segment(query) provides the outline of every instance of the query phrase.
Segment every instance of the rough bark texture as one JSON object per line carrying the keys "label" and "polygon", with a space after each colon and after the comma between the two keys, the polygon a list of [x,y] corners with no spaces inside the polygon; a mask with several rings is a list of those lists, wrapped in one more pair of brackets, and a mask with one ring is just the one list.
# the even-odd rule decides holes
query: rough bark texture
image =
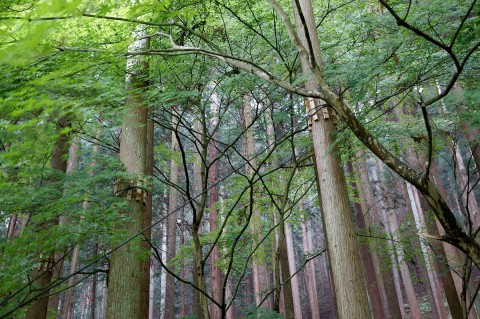
{"label": "rough bark texture", "polygon": [[[147,109],[144,105],[141,92],[145,85],[144,81],[147,74],[147,67],[140,59],[130,58],[127,64],[127,75],[126,80],[127,86],[126,113],[124,118],[120,140],[120,159],[124,165],[127,173],[132,174],[134,181],[125,181],[117,183],[118,187],[117,195],[126,196],[128,203],[128,207],[125,213],[131,220],[123,225],[130,235],[135,235],[143,229],[145,212],[144,196],[146,196],[143,183],[139,180],[146,174],[147,113]],[[148,289],[144,289],[142,271],[148,261],[145,257],[140,255],[144,247],[140,236],[112,253],[110,261],[107,308],[107,319],[143,319],[148,317],[148,309],[142,306],[144,301],[148,298]],[[148,48],[148,41],[144,39],[135,41],[133,45],[136,50],[144,50]]]}
{"label": "rough bark texture", "polygon": [[[29,306],[26,313],[26,318],[37,319],[43,319],[47,318],[47,312],[49,299],[48,295],[50,290],[45,288],[51,283],[53,273],[53,269],[52,267],[56,256],[53,253],[52,255],[41,260],[41,266],[33,271],[30,278],[37,278],[33,285],[36,289],[45,290],[40,295],[38,299]],[[59,119],[56,125],[56,131],[60,134],[55,143],[51,161],[51,168],[54,170],[65,173],[67,166],[68,142],[69,138],[68,133],[59,133],[70,125],[66,118],[64,117]],[[58,217],[36,226],[49,229],[48,228],[58,224]],[[55,178],[50,181],[55,181]]]}
{"label": "rough bark texture", "polygon": [[[346,181],[339,159],[335,154],[336,150],[335,143],[335,127],[332,114],[328,117],[323,110],[317,112],[318,120],[312,119],[312,125],[311,130],[313,141],[321,198],[328,252],[331,268],[339,318],[371,318],[368,300],[358,247],[353,225],[352,214],[349,204]],[[311,0],[298,1],[292,1],[296,13],[295,18],[297,25],[297,32],[305,48],[310,48],[310,61],[301,56],[302,70],[305,75],[310,73],[309,63],[315,62],[320,66],[321,60],[318,40]],[[305,84],[307,89],[317,89],[319,83],[314,78]],[[319,100],[314,103],[319,107],[327,107],[323,101]]]}

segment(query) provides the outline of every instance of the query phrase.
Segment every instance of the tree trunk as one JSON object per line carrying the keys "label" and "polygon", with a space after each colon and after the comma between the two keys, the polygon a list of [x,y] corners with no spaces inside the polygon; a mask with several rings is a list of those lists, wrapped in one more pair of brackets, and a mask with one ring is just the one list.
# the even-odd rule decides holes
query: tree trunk
{"label": "tree trunk", "polygon": [[[341,319],[352,318],[371,318],[368,300],[358,247],[353,225],[352,214],[350,207],[345,178],[340,162],[340,158],[336,154],[334,115],[327,107],[323,100],[312,101],[315,105],[312,111],[316,114],[310,114],[312,124],[311,128],[321,196],[321,206],[323,211],[328,253],[330,262],[337,305],[338,314]],[[294,9],[297,32],[305,48],[310,48],[310,62],[314,60],[320,63],[321,59],[317,31],[313,14],[312,4],[310,0],[299,0],[301,6],[297,7],[298,1],[292,1]],[[310,73],[309,63],[302,54],[301,62],[304,77]],[[319,86],[315,78],[305,82],[305,88],[315,90]],[[315,112],[317,107],[322,108],[319,112]]]}
{"label": "tree trunk", "polygon": [[[146,149],[145,153],[146,159],[145,173],[148,178],[153,178],[154,174],[154,131],[155,129],[153,121],[147,119],[147,126]],[[143,294],[142,306],[143,308],[142,313],[150,313],[150,304],[152,297],[150,297],[150,285],[152,265],[152,259],[149,254],[146,258],[146,262],[143,263],[142,276],[143,291],[148,291],[148,293]],[[152,225],[153,209],[153,184],[149,179],[148,184],[148,192],[146,200],[145,215],[143,228],[146,229]],[[152,230],[149,229],[142,234],[145,238],[142,243],[146,251],[150,251],[151,249],[149,242],[152,238]]]}
{"label": "tree trunk", "polygon": [[[373,318],[387,318],[387,317],[384,311],[382,296],[380,290],[381,278],[378,278],[376,273],[372,255],[369,250],[367,242],[360,246],[360,254],[364,268],[365,277],[366,277],[367,290],[369,294],[369,298],[372,308],[372,312]],[[362,200],[359,202],[354,202],[353,205],[357,227],[365,232],[366,224],[364,216],[368,213],[368,209]],[[351,183],[352,188],[358,193],[359,198],[364,198],[361,188],[358,186],[356,181],[362,181],[368,188],[368,180],[363,180],[359,178],[358,174],[356,174],[355,179]],[[346,162],[347,171],[352,175],[354,171],[351,161]]]}
{"label": "tree trunk", "polygon": [[[246,170],[247,176],[252,177],[257,167],[257,162],[255,158],[255,150],[252,124],[253,126],[253,117],[250,96],[246,95],[244,98],[243,108],[244,126],[246,129],[244,141],[246,150],[246,157],[249,161],[246,165]],[[260,252],[253,253],[253,276],[255,300],[257,306],[260,304],[268,288],[268,274],[265,261],[260,259]],[[253,214],[250,221],[252,235],[253,239],[252,243],[252,247],[256,247],[262,238],[262,219],[261,214],[257,209],[253,208]],[[270,298],[263,303],[263,307],[271,309],[271,303]],[[263,248],[259,246],[259,250]]]}
{"label": "tree trunk", "polygon": [[[116,193],[121,196],[125,196],[128,203],[128,209],[124,213],[132,220],[124,224],[124,228],[132,235],[139,233],[145,224],[144,219],[147,193],[142,178],[146,172],[147,117],[147,112],[141,92],[146,88],[145,78],[148,74],[148,65],[138,57],[130,57],[127,63],[127,97],[125,103],[127,111],[124,119],[120,141],[120,159],[124,165],[127,173],[132,174],[133,181],[116,181]],[[111,254],[110,260],[107,308],[107,319],[144,319],[148,317],[148,309],[143,306],[144,302],[148,299],[148,289],[144,289],[142,271],[148,261],[138,253],[144,249],[140,235]],[[149,46],[147,38],[133,42],[133,50],[147,50]],[[137,36],[141,37],[145,33],[141,30]]]}
{"label": "tree trunk", "polygon": [[[384,195],[385,201],[384,219],[386,223],[386,228],[388,236],[395,242],[393,252],[398,261],[405,291],[409,306],[411,318],[422,318],[422,316],[412,280],[411,274],[406,261],[403,257],[403,248],[398,235],[400,226],[399,224],[398,217],[393,200],[388,194]],[[384,175],[382,163],[377,161],[378,169],[382,175]],[[375,168],[372,172],[374,181],[379,181]]]}
{"label": "tree trunk", "polygon": [[[30,278],[37,278],[33,284],[36,289],[40,289],[42,292],[38,297],[28,308],[26,312],[26,318],[33,319],[43,319],[47,318],[48,310],[49,294],[50,290],[45,288],[51,283],[55,258],[55,253],[46,258],[42,258],[39,268],[33,271]],[[70,126],[70,124],[65,117],[60,118],[56,124],[56,130],[59,135],[55,143],[51,161],[51,167],[53,170],[65,173],[66,172],[67,164],[66,156],[68,153],[68,142],[69,138],[68,133],[61,132]],[[45,228],[49,228],[57,225],[59,221],[58,216],[46,222],[41,222],[43,223],[37,227]],[[53,178],[51,181],[55,181]]]}
{"label": "tree trunk", "polygon": [[[293,241],[293,237],[290,225],[285,221],[285,238],[287,251],[288,263],[289,268],[290,276],[292,275],[297,271],[295,262],[295,258]],[[300,300],[300,294],[298,280],[298,275],[294,275],[291,279],[291,288],[293,301],[293,305],[295,317],[295,319],[302,319],[302,310]]]}
{"label": "tree trunk", "polygon": [[[170,186],[167,225],[167,262],[169,263],[176,256],[176,244],[177,222],[177,216],[178,192],[175,187]],[[170,182],[176,185],[178,182],[178,167],[175,156],[179,149],[178,141],[176,136],[176,132],[179,120],[174,107],[174,113],[172,117],[172,126],[173,128],[171,140],[171,149],[173,153],[170,168]],[[166,276],[165,315],[164,319],[174,319],[175,315],[175,278],[171,275],[167,273]],[[172,264],[167,264],[169,268],[173,269]]]}
{"label": "tree trunk", "polygon": [[[212,117],[210,123],[210,136],[214,139],[209,141],[209,160],[210,166],[208,176],[208,182],[210,186],[209,193],[209,216],[210,232],[216,232],[218,225],[218,188],[217,184],[218,180],[218,162],[217,158],[218,154],[217,146],[215,140],[218,140],[218,133],[217,128],[219,120],[218,115],[220,104],[219,98],[214,91],[211,96],[211,111]],[[215,245],[212,250],[210,256],[210,267],[212,298],[221,304],[222,302],[222,273],[220,267],[216,264],[220,257],[218,245]],[[222,309],[212,303],[211,319],[222,319]]]}
{"label": "tree trunk", "polygon": [[[315,269],[313,261],[309,261],[305,266],[306,288],[308,297],[311,316],[312,319],[316,318],[320,318],[319,304],[317,296],[317,289],[316,280]],[[307,256],[311,254],[314,250],[312,237],[311,230],[311,224],[309,220],[306,215],[303,216],[301,225],[302,227],[302,238],[304,253]]]}

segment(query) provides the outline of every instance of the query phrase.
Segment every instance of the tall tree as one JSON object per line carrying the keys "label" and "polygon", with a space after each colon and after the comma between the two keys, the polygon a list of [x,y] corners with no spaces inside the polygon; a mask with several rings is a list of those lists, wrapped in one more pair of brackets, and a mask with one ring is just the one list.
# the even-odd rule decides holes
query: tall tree
{"label": "tall tree", "polygon": [[[317,168],[321,205],[323,212],[328,252],[331,268],[339,318],[370,318],[369,304],[360,259],[358,246],[354,230],[351,209],[350,209],[346,183],[339,157],[335,155],[335,128],[334,119],[335,115],[325,102],[321,100],[311,100],[307,113],[311,118],[312,125],[311,130]],[[299,38],[303,46],[308,51],[300,56],[303,74],[309,76],[312,66],[320,71],[321,63],[320,48],[312,4],[309,0],[291,1],[294,8],[297,33],[294,37]],[[306,90],[317,90],[319,83],[315,77],[305,83]],[[275,7],[280,16],[283,9]],[[345,260],[350,260],[346,264]]]}
{"label": "tall tree", "polygon": [[[138,234],[143,230],[147,195],[145,180],[146,168],[147,122],[147,109],[142,95],[146,89],[148,74],[148,65],[145,59],[138,57],[130,57],[127,63],[127,73],[126,77],[127,95],[125,102],[126,107],[120,139],[120,160],[124,164],[126,173],[130,175],[129,179],[117,180],[116,185],[116,195],[124,196],[128,203],[128,207],[124,213],[130,218],[123,226],[132,235]],[[107,309],[107,319],[129,318],[134,319],[142,319],[148,317],[148,309],[142,306],[143,302],[148,299],[148,290],[144,289],[142,271],[145,267],[145,263],[149,264],[148,259],[141,253],[144,252],[140,236],[127,243],[111,254],[109,273]],[[131,46],[133,51],[149,50],[149,39],[143,38],[144,32],[141,28],[134,34],[137,38]]]}
{"label": "tall tree", "polygon": [[[32,303],[28,308],[26,313],[26,317],[34,319],[46,319],[48,314],[49,290],[50,292],[49,286],[52,280],[55,257],[55,253],[54,253],[47,258],[40,258],[38,268],[33,271],[31,278],[35,279],[34,285],[42,292],[39,296],[39,299]],[[50,163],[52,170],[56,171],[65,173],[67,168],[67,161],[69,134],[68,129],[70,125],[67,117],[61,117],[56,124],[56,129],[58,136],[56,140]],[[35,226],[42,228],[49,228],[59,224],[58,216]],[[51,182],[58,181],[58,177],[51,176]]]}

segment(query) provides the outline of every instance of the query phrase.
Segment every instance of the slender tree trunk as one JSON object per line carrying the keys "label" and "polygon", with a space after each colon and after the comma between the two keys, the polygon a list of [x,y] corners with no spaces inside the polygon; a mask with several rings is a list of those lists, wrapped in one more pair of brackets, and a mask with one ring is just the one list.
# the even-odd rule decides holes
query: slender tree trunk
{"label": "slender tree trunk", "polygon": [[[398,217],[392,198],[388,195],[384,195],[385,201],[384,219],[386,222],[386,227],[388,235],[394,243],[394,248],[393,252],[398,261],[405,291],[409,306],[411,318],[422,318],[422,316],[412,280],[411,274],[406,261],[403,257],[403,248],[398,234],[400,226],[399,224]],[[384,175],[382,163],[381,162],[377,162],[378,169],[382,175]],[[378,181],[376,170],[374,169],[372,173],[374,177],[374,181]]]}
{"label": "slender tree trunk", "polygon": [[[173,269],[170,261],[175,257],[176,253],[177,214],[178,192],[175,188],[171,186],[169,193],[168,218],[167,219],[167,258],[168,266]],[[172,119],[172,124],[174,131],[172,131],[171,144],[171,149],[174,155],[172,158],[170,168],[170,181],[173,185],[178,183],[178,167],[175,155],[179,150],[178,142],[175,131],[176,131],[179,122],[178,115],[174,112]],[[165,319],[174,319],[175,315],[175,278],[167,273],[166,278],[165,314]]]}
{"label": "slender tree trunk", "polygon": [[[459,297],[458,297],[452,275],[448,268],[448,264],[446,254],[443,246],[441,242],[437,240],[432,240],[430,244],[434,253],[437,271],[440,275],[440,280],[442,281],[443,287],[448,303],[451,315],[453,319],[457,319],[463,318],[462,309]],[[436,221],[432,215],[430,220],[425,222],[425,226],[430,235],[436,236],[440,236]],[[421,213],[427,210],[428,204],[418,196],[415,189],[412,189],[417,204],[417,208]]]}
{"label": "slender tree trunk", "polygon": [[[146,159],[145,173],[148,178],[153,178],[154,174],[154,122],[150,120],[147,120],[147,126],[146,149],[145,153]],[[150,286],[152,263],[152,259],[150,256],[146,257],[146,262],[141,265],[143,266],[142,273],[142,291],[148,291],[148,293],[143,294],[144,300],[142,300],[142,306],[143,308],[142,313],[150,313],[150,304],[152,297],[150,297]],[[148,193],[146,199],[145,215],[143,227],[145,229],[152,225],[153,209],[153,185],[150,179],[148,182]],[[142,243],[146,251],[151,251],[150,243],[152,239],[152,230],[149,229],[143,233],[144,238]]]}
{"label": "slender tree trunk", "polygon": [[[184,202],[182,199],[181,203],[180,216],[180,245],[183,246],[185,245],[185,219],[183,205],[184,207]],[[184,317],[186,313],[185,310],[185,285],[182,281],[182,283],[180,283],[180,313],[181,317]],[[185,263],[184,258],[182,258],[180,268],[181,266],[181,277],[185,279]]]}
{"label": "slender tree trunk", "polygon": [[[204,109],[197,116],[194,123],[194,133],[196,141],[196,146],[197,152],[196,157],[196,161],[194,165],[194,193],[197,197],[193,206],[194,211],[191,231],[192,239],[194,246],[194,273],[193,280],[197,287],[204,292],[207,292],[206,286],[205,263],[203,259],[203,245],[200,239],[203,232],[203,217],[205,212],[205,208],[207,200],[207,193],[203,191],[206,187],[207,183],[206,159],[207,155],[206,141],[207,129]],[[194,293],[194,303],[196,307],[196,312],[198,319],[210,319],[210,314],[208,304],[208,300],[205,295],[195,290]],[[200,106],[197,105],[200,111]]]}
{"label": "slender tree trunk", "polygon": [[[293,241],[293,237],[290,225],[285,221],[285,237],[287,252],[288,262],[290,275],[294,274],[297,271],[295,263],[295,258]],[[300,294],[298,280],[298,276],[294,275],[291,279],[291,288],[292,294],[295,319],[302,319],[302,309],[300,301]]]}
{"label": "slender tree trunk", "polygon": [[[462,114],[461,114],[465,107],[464,103],[458,103],[455,105],[457,114],[460,119],[460,125],[461,129],[465,136],[469,144],[470,148],[475,164],[477,171],[480,172],[480,131],[475,127],[466,121]],[[463,100],[462,88],[458,82],[454,84],[454,89],[461,99]]]}
{"label": "slender tree trunk", "polygon": [[8,227],[6,237],[7,240],[11,240],[14,236],[15,231],[16,227],[17,220],[17,216],[16,214],[12,214],[10,218]]}
{"label": "slender tree trunk", "polygon": [[[165,269],[161,269],[161,273],[160,294],[160,311],[162,315],[160,318],[164,318],[165,316],[165,310],[166,306],[165,302],[166,290],[166,278],[167,274]],[[161,243],[161,247],[162,251],[161,256],[162,260],[167,260],[166,251],[167,253],[167,231],[166,222],[165,222],[161,224],[161,236],[162,238]]]}
{"label": "slender tree trunk", "polygon": [[281,279],[283,284],[282,289],[283,300],[284,306],[284,313],[285,318],[290,319],[294,319],[295,317],[293,296],[292,295],[292,289],[291,280],[288,280],[291,275],[289,267],[288,255],[288,251],[285,235],[285,222],[280,221],[280,250]]}
{"label": "slender tree trunk", "polygon": [[[381,278],[378,278],[374,267],[372,254],[369,251],[368,245],[365,243],[360,246],[360,254],[364,268],[365,277],[366,277],[367,290],[369,294],[369,298],[372,308],[372,312],[373,318],[385,318],[387,317],[384,311],[382,296],[380,290],[380,284]],[[368,213],[364,203],[363,208],[360,202],[354,202],[353,206],[357,227],[365,231],[366,225],[364,215]],[[357,185],[357,181],[352,181],[351,184],[352,188],[357,192],[360,198],[363,197],[362,190]],[[351,161],[346,163],[347,171],[352,175],[354,171]],[[354,180],[361,181],[357,173]],[[363,180],[363,183],[368,184],[368,180]]]}
{"label": "slender tree trunk", "polygon": [[[308,297],[311,316],[312,319],[316,318],[320,318],[319,304],[317,296],[317,289],[316,280],[315,269],[313,261],[309,261],[305,266],[305,272],[306,288]],[[304,214],[301,225],[302,227],[302,239],[304,251],[305,255],[310,255],[314,250],[312,237],[311,230],[311,223]]]}
{"label": "slender tree trunk", "polygon": [[[243,108],[244,126],[246,128],[245,137],[246,158],[248,158],[248,162],[246,166],[246,171],[248,176],[252,177],[257,167],[257,162],[255,158],[255,150],[252,125],[253,123],[253,117],[250,96],[246,95],[244,98]],[[253,271],[254,291],[256,304],[259,305],[265,294],[268,288],[268,272],[264,261],[259,256],[263,255],[259,252],[253,254]],[[255,247],[260,241],[262,237],[262,219],[261,214],[255,207],[250,222],[253,239],[252,247]],[[271,303],[270,298],[263,303],[263,307],[271,309]],[[257,248],[262,250],[262,247]]]}
{"label": "slender tree trunk", "polygon": [[[217,184],[218,180],[218,162],[217,160],[218,152],[215,140],[218,139],[218,133],[217,128],[219,120],[218,115],[220,104],[217,94],[214,92],[211,96],[211,111],[212,117],[210,123],[210,128],[212,140],[210,140],[209,147],[209,159],[210,167],[208,177],[210,187],[209,192],[209,216],[210,232],[216,232],[218,225],[218,188]],[[210,255],[210,270],[212,295],[213,299],[220,303],[222,302],[222,273],[220,267],[216,264],[220,258],[219,248],[216,244]],[[214,304],[212,304],[211,319],[220,319],[222,316],[222,310]]]}
{"label": "slender tree trunk", "polygon": [[[463,276],[465,276],[463,259],[465,258],[463,252],[459,251],[456,247],[446,243],[443,243],[444,248],[446,253],[449,258],[448,262],[451,270],[451,275],[454,281],[456,289],[458,295],[461,296],[463,289]],[[446,201],[448,198],[446,192],[440,177],[436,163],[432,161],[431,172],[436,183],[440,193]],[[477,313],[475,308],[474,307],[467,317],[470,319],[474,319],[478,317]],[[439,230],[439,233],[443,235],[444,233],[443,227],[437,222],[437,226]],[[466,284],[475,292],[475,288],[471,281]],[[472,301],[469,293],[466,297],[468,303]],[[462,302],[462,308],[465,312],[465,308]]]}
{"label": "slender tree trunk", "polygon": [[[145,225],[144,219],[147,193],[142,178],[146,172],[147,117],[147,109],[141,94],[145,89],[147,85],[145,78],[148,74],[148,65],[139,57],[130,57],[127,63],[127,96],[125,104],[127,109],[124,120],[120,140],[120,159],[124,165],[127,173],[132,174],[133,181],[117,181],[116,186],[116,194],[127,197],[128,207],[125,213],[131,220],[123,226],[132,235],[139,233]],[[144,307],[145,300],[148,300],[148,290],[142,281],[146,278],[141,273],[149,262],[137,252],[145,250],[140,236],[112,253],[110,260],[107,309],[107,319],[143,319],[148,317],[148,308]],[[149,45],[148,38],[134,41],[132,50],[148,50]],[[137,37],[143,35],[145,31],[139,31]]]}
{"label": "slender tree trunk", "polygon": [[[354,172],[357,180],[362,181],[359,185],[361,207],[364,212],[364,216],[366,225],[375,227],[373,223],[378,223],[379,219],[383,219],[381,210],[383,210],[383,206],[376,201],[373,193],[369,177],[364,153],[357,153],[358,164],[355,168]],[[390,279],[394,278],[393,283],[389,280],[383,281],[386,296],[385,301],[389,306],[385,305],[384,310],[385,313],[388,318],[405,318],[403,300],[400,284],[400,276],[398,273],[398,267],[395,266],[397,262],[392,262],[392,268],[384,272],[386,278]],[[381,277],[381,271],[379,268],[379,257],[372,253],[372,259],[376,268],[377,277]]]}
{"label": "slender tree trunk", "polygon": [[[47,318],[48,311],[49,293],[50,290],[46,288],[51,282],[53,274],[53,268],[55,260],[55,253],[46,258],[42,258],[39,267],[33,271],[30,278],[35,278],[34,287],[42,291],[38,299],[33,302],[28,308],[26,312],[26,318],[33,319],[43,319]],[[51,168],[54,170],[65,173],[66,172],[67,164],[66,156],[68,153],[68,133],[61,132],[70,126],[70,124],[66,117],[61,117],[56,124],[56,130],[59,135],[55,143],[51,161]],[[43,228],[49,228],[59,224],[58,216],[37,226]],[[53,178],[51,182],[55,181]]]}

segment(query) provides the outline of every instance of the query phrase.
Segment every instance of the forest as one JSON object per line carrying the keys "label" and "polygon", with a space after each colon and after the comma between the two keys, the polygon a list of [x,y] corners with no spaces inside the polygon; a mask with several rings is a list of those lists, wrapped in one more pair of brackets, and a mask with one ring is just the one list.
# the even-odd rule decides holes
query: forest
{"label": "forest", "polygon": [[0,318],[37,319],[237,319],[244,318],[331,319],[381,319],[385,318],[480,319],[480,86],[480,4],[471,0],[0,0]]}

